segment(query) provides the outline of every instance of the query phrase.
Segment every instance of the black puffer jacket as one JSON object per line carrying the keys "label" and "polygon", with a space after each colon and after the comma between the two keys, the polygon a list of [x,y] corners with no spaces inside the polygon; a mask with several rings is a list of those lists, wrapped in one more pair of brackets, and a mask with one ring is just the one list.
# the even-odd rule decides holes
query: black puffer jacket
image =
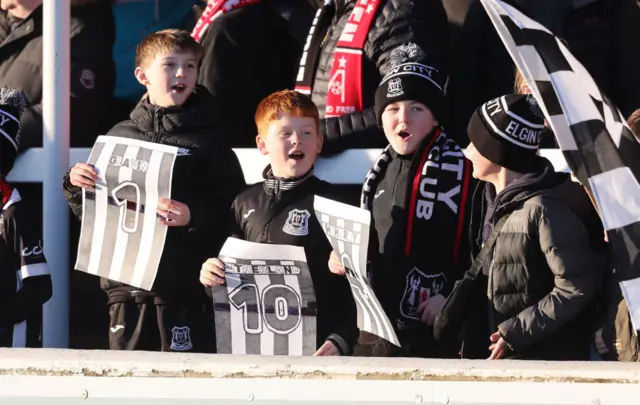
{"label": "black puffer jacket", "polygon": [[[244,177],[237,158],[220,132],[214,126],[210,112],[212,97],[204,87],[197,87],[183,106],[179,107],[164,108],[151,105],[145,97],[130,114],[131,119],[117,125],[106,135],[128,138],[174,146],[187,149],[189,153],[177,156],[174,167],[171,188],[172,198],[189,206],[192,220],[187,227],[169,227],[157,276],[152,289],[162,298],[168,298],[193,295],[204,295],[204,290],[198,280],[201,264],[209,257],[215,256],[226,238],[228,210],[237,193],[245,186]],[[76,216],[82,217],[82,193],[80,188],[71,185],[67,174],[64,180],[65,197]],[[132,287],[104,279],[101,286],[109,293],[110,302],[117,302],[119,297],[127,298],[126,292]]]}
{"label": "black puffer jacket", "polygon": [[219,123],[234,123],[227,126],[226,131],[233,147],[255,147],[255,139],[257,131],[254,121],[255,110],[261,100],[273,92],[293,87],[299,62],[307,32],[315,11],[311,4],[300,0],[268,0],[225,13],[216,19],[203,35],[201,42],[205,52],[199,72],[198,82],[206,87],[214,97],[216,116]]}
{"label": "black puffer jacket", "polygon": [[[70,33],[71,71],[70,85],[71,95],[70,141],[72,147],[90,147],[94,142],[96,137],[108,129],[107,124],[115,82],[115,69],[112,53],[112,49],[115,38],[115,23],[109,0],[72,0]],[[22,138],[20,144],[21,150],[42,146],[43,38],[43,7],[39,6],[24,21],[16,20],[5,11],[0,11],[0,87],[9,87],[19,89],[25,94],[32,105],[22,116]]]}
{"label": "black puffer jacket", "polygon": [[[495,210],[488,209],[484,223],[490,228],[504,215],[512,213],[501,229],[489,258],[487,295],[488,301],[488,329],[475,334],[469,329],[465,338],[465,357],[487,358],[491,354],[487,351],[489,334],[499,331],[507,343],[506,358],[545,360],[588,360],[595,301],[600,291],[605,266],[603,232],[599,218],[584,189],[563,173],[555,173],[551,164],[545,160],[545,167],[540,172],[528,174],[510,185],[496,196],[493,186],[486,184],[485,198]],[[481,240],[488,238],[492,231],[488,229]],[[481,351],[472,354],[472,347]]]}
{"label": "black puffer jacket", "polygon": [[389,71],[389,56],[391,51],[398,46],[410,42],[418,44],[427,54],[431,62],[440,69],[441,77],[447,77],[448,29],[449,31],[447,16],[440,0],[382,0],[370,29],[364,48],[362,67],[362,85],[364,110],[345,115],[339,118],[324,119],[326,98],[335,48],[357,0],[336,0],[336,13],[319,56],[313,85],[312,99],[320,110],[322,132],[325,136],[323,154],[334,154],[350,148],[383,148],[387,143],[382,130],[378,127],[373,108],[375,92],[382,78]]}

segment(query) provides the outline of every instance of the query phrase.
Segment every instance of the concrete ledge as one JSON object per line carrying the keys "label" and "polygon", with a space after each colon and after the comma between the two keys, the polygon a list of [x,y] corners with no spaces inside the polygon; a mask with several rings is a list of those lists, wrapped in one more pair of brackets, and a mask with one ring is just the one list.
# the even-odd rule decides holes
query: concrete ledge
{"label": "concrete ledge", "polygon": [[638,384],[640,380],[640,363],[590,362],[540,362],[441,360],[386,358],[358,358],[352,357],[338,358],[237,356],[172,353],[58,350],[54,349],[0,349],[0,375],[46,376],[200,378],[245,379],[394,380],[417,381],[541,382]]}

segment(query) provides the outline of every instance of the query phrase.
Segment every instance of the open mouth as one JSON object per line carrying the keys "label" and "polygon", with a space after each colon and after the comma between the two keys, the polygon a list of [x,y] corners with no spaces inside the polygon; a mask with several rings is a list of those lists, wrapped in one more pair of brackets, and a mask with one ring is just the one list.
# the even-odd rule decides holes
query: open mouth
{"label": "open mouth", "polygon": [[295,151],[297,152],[292,152],[289,154],[289,158],[295,160],[302,160],[305,156],[306,155],[302,152],[299,152]]}
{"label": "open mouth", "polygon": [[185,91],[187,86],[181,83],[180,83],[172,86],[172,90],[177,93],[181,93]]}
{"label": "open mouth", "polygon": [[412,136],[412,134],[410,132],[406,131],[400,131],[398,134],[404,142],[407,142]]}

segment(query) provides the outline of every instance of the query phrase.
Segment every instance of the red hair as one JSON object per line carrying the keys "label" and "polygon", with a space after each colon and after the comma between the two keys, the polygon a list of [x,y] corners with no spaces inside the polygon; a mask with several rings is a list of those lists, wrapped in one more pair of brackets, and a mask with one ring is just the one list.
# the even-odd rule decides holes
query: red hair
{"label": "red hair", "polygon": [[317,107],[310,97],[301,93],[290,90],[283,90],[271,94],[261,101],[258,106],[255,115],[255,123],[260,135],[265,136],[270,122],[276,120],[279,114],[283,113],[295,116],[312,118],[316,125],[316,129],[319,129],[319,115]]}

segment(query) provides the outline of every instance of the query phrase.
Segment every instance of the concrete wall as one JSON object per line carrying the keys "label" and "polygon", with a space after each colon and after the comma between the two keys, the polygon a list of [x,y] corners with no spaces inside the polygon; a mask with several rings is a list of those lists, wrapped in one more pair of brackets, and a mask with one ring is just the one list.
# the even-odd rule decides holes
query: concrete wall
{"label": "concrete wall", "polygon": [[356,358],[272,357],[169,353],[15,349],[0,349],[0,405],[26,404],[137,404],[275,404],[475,404],[479,405],[516,404],[637,405],[640,401],[640,365],[602,362],[573,363]]}

